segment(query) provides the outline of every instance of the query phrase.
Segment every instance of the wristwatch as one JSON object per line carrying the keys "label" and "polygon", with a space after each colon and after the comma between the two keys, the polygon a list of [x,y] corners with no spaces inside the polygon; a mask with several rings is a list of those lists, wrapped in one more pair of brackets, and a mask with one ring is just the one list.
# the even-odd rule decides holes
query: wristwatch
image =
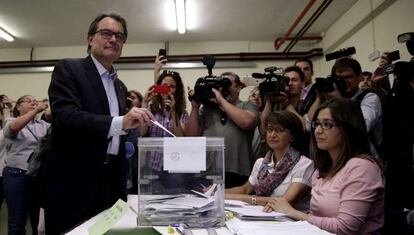
{"label": "wristwatch", "polygon": [[251,198],[251,204],[253,205],[257,205],[257,200],[256,195],[252,195]]}

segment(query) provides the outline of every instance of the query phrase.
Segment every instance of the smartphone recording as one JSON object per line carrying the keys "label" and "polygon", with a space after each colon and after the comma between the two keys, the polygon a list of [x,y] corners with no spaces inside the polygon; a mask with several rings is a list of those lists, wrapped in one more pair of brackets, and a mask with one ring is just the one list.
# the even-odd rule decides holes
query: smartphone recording
{"label": "smartphone recording", "polygon": [[166,56],[167,51],[166,50],[166,49],[159,49],[159,56],[163,56],[164,59],[168,58]]}
{"label": "smartphone recording", "polygon": [[154,88],[154,92],[160,94],[168,94],[170,91],[170,86],[166,85],[155,85]]}

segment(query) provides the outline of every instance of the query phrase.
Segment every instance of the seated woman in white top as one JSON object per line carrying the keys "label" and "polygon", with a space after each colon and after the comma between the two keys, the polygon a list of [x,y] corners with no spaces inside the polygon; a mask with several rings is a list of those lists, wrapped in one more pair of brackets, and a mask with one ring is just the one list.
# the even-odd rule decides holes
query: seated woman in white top
{"label": "seated woman in white top", "polygon": [[251,174],[248,181],[243,185],[225,190],[225,199],[231,199],[240,200],[248,203],[264,205],[273,197],[282,197],[294,205],[299,210],[308,212],[310,195],[309,194],[311,187],[311,177],[314,170],[313,161],[302,155],[297,150],[303,134],[303,128],[300,120],[292,113],[288,111],[277,111],[270,114],[266,121],[266,141],[271,149],[264,158],[259,158],[255,163]]}

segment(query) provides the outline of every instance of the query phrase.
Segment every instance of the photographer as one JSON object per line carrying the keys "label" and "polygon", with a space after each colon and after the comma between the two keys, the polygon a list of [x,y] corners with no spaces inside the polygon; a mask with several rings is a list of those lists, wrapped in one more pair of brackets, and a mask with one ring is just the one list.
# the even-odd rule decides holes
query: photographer
{"label": "photographer", "polygon": [[[359,103],[363,114],[370,142],[372,155],[377,158],[379,158],[379,152],[382,141],[382,134],[383,130],[382,123],[382,109],[380,99],[375,93],[359,89],[359,84],[362,80],[362,70],[358,61],[349,57],[344,57],[337,60],[332,68],[332,76],[328,79],[321,79],[315,83],[318,95],[305,117],[307,124],[309,123],[308,120],[312,120],[315,111],[324,100],[340,96],[347,98]],[[326,89],[326,83],[328,82],[332,83],[333,90]]]}
{"label": "photographer", "polygon": [[[414,58],[413,56],[410,61],[401,61],[393,64],[393,70],[394,80],[391,92],[383,104],[384,122],[383,146],[384,159],[387,167],[386,178],[387,183],[385,192],[386,196],[385,227],[385,232],[399,234],[413,234],[414,228],[414,222],[412,218],[414,207],[414,185],[412,180],[414,176],[414,147],[414,110],[413,106],[414,94]],[[386,80],[389,76],[383,76],[378,71],[382,68],[391,64],[392,61],[388,59],[387,53],[384,53],[382,57],[379,65],[373,77],[374,81]],[[399,35],[399,40],[402,35],[409,36],[404,40],[399,43],[405,42],[410,55],[414,56],[414,32]],[[404,213],[404,208],[411,210],[407,213]],[[408,222],[408,228],[406,227]]]}
{"label": "photographer", "polygon": [[[296,115],[301,121],[303,128],[304,124],[304,119],[299,113],[298,109],[301,102],[300,97],[305,84],[305,77],[303,71],[297,66],[291,66],[284,69],[283,76],[289,79],[287,84],[288,86],[286,91],[282,91],[277,95],[267,95],[265,98],[265,106],[263,111],[260,116],[260,132],[264,134],[266,128],[265,124],[270,113],[276,110],[284,110],[289,111]],[[306,154],[304,144],[297,148],[302,154]]]}
{"label": "photographer", "polygon": [[[259,118],[258,109],[253,103],[240,101],[239,96],[240,91],[244,86],[241,82],[239,76],[232,72],[226,72],[220,75],[222,79],[227,79],[231,81],[231,86],[224,96],[221,91],[214,88],[205,87],[212,90],[214,97],[208,100],[214,103],[201,105],[201,102],[196,99],[191,99],[192,106],[186,131],[186,136],[224,137],[225,143],[225,187],[228,188],[244,184],[248,179],[251,170],[250,157],[252,153],[252,149],[251,145],[255,127],[256,127]],[[195,94],[194,90],[190,90],[189,94],[192,98]]]}

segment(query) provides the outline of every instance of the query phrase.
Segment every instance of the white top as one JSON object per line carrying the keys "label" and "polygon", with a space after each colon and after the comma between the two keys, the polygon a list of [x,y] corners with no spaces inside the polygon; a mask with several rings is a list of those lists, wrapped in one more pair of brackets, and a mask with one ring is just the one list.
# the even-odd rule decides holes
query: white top
{"label": "white top", "polygon": [[[273,193],[269,196],[274,197],[280,197],[284,195],[288,188],[290,184],[295,182],[304,184],[311,187],[312,175],[314,171],[314,166],[313,161],[306,157],[302,155],[297,163],[293,168],[288,174],[283,181],[278,187],[274,189]],[[261,165],[263,161],[263,157],[256,160],[256,161],[253,167],[249,180],[250,184],[254,186],[258,184],[258,174]],[[310,194],[303,198],[294,205],[295,208],[301,211],[307,212],[309,209]],[[275,165],[273,159],[269,166]]]}

